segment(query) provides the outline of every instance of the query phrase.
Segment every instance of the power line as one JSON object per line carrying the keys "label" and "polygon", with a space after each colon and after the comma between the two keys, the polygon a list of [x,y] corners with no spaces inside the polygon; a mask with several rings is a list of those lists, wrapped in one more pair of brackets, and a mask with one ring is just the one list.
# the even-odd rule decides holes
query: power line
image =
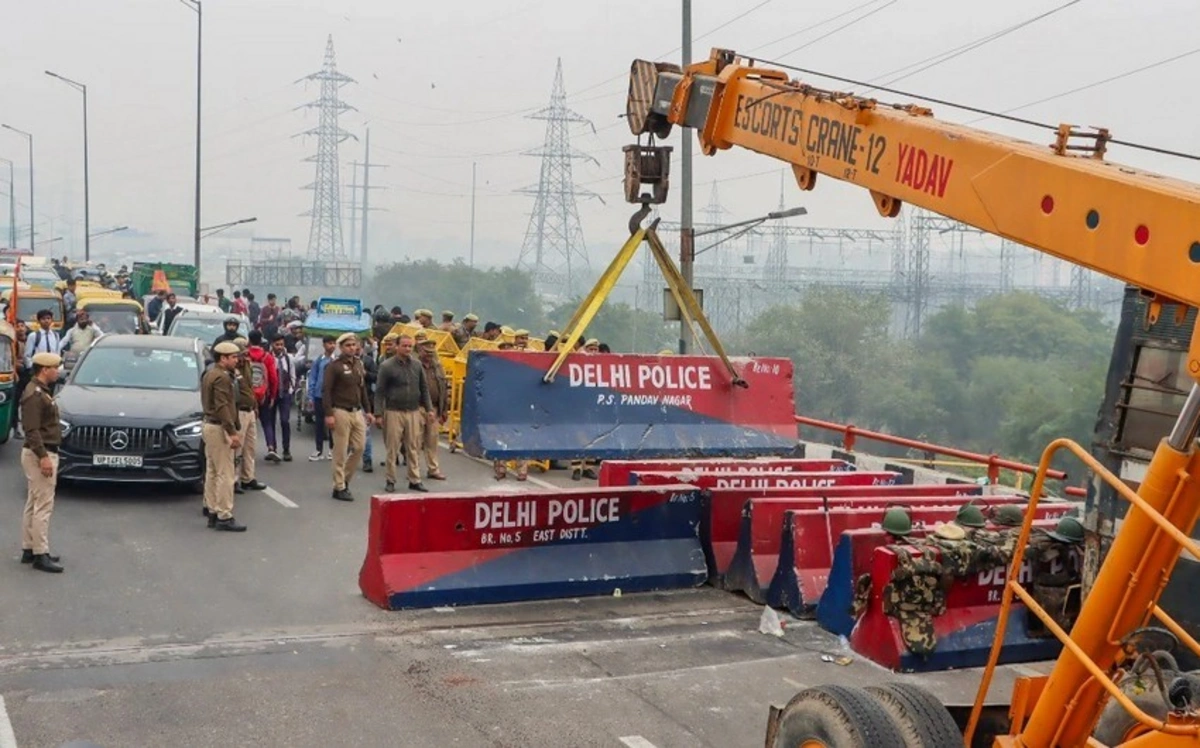
{"label": "power line", "polygon": [[1082,0],[1069,0],[1063,4],[1021,22],[968,43],[875,77],[876,79],[888,77],[914,67],[918,68],[886,81],[881,85],[890,85],[941,64],[994,41],[1057,13],[1071,6],[1078,4]]}
{"label": "power line", "polygon": [[785,57],[807,48],[836,34],[843,30],[864,20],[878,13],[899,1],[897,0],[890,0],[887,3],[845,23],[785,53],[778,56]]}
{"label": "power line", "polygon": [[[1195,54],[1200,53],[1200,47],[1182,53],[1091,83],[1064,91],[1053,95],[1001,111],[1007,114],[1044,103],[1090,89],[1168,64]],[[965,123],[972,124],[991,118],[986,116]]]}
{"label": "power line", "polygon": [[818,22],[787,34],[774,40],[758,46],[751,51],[758,51],[778,43],[823,26],[880,1],[881,0],[866,0],[868,1]]}

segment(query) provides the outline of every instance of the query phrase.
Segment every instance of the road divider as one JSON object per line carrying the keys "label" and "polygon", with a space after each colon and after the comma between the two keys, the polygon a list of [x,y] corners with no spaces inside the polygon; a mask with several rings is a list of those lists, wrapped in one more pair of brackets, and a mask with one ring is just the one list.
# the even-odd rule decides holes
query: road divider
{"label": "road divider", "polygon": [[512,494],[458,493],[372,497],[366,554],[358,580],[363,595],[380,607],[393,609],[508,602],[540,599],[692,587],[703,584],[707,572],[699,538],[701,507],[699,491],[688,484],[647,487],[609,487]]}

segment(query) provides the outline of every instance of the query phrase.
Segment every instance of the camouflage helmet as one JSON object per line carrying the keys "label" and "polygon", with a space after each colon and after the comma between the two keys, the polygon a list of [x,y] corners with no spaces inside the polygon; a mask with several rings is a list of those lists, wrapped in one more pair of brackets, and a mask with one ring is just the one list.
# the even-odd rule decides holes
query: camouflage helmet
{"label": "camouflage helmet", "polygon": [[1001,505],[996,511],[993,520],[998,525],[1012,527],[1022,525],[1024,520],[1024,511],[1022,507],[1014,504]]}
{"label": "camouflage helmet", "polygon": [[976,504],[968,503],[959,508],[953,521],[957,524],[964,527],[981,528],[986,526],[986,521],[980,507]]}
{"label": "camouflage helmet", "polygon": [[902,537],[910,535],[912,531],[912,520],[907,510],[902,507],[894,506],[886,509],[881,523],[882,529],[892,535]]}
{"label": "camouflage helmet", "polygon": [[1064,516],[1058,522],[1054,530],[1047,534],[1054,539],[1066,543],[1075,544],[1082,543],[1084,539],[1084,528],[1077,518],[1069,516]]}

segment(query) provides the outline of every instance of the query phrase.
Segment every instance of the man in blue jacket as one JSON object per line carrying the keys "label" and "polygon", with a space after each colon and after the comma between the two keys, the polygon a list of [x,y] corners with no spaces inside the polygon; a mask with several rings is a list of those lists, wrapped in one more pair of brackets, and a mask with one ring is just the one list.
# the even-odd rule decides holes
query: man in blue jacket
{"label": "man in blue jacket", "polygon": [[[332,434],[328,434],[325,425],[325,414],[322,401],[323,393],[322,385],[325,369],[333,359],[336,351],[336,338],[332,336],[324,336],[322,340],[324,353],[311,363],[307,376],[307,396],[313,405],[314,417],[314,430],[316,451],[309,457],[309,461],[317,461],[327,459],[332,459]],[[330,452],[326,453],[324,448],[327,441],[330,446]]]}

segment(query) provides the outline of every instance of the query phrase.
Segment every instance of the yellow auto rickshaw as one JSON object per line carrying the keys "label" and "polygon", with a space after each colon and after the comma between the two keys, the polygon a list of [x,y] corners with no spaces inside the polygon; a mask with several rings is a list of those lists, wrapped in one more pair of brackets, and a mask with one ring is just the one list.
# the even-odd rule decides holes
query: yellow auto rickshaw
{"label": "yellow auto rickshaw", "polygon": [[94,324],[103,334],[148,334],[150,329],[143,313],[142,305],[134,299],[123,298],[119,292],[107,292],[103,295],[90,293],[76,300],[76,312],[86,311]]}
{"label": "yellow auto rickshaw", "polygon": [[[31,327],[36,324],[36,316],[38,311],[45,309],[50,310],[53,316],[50,328],[60,332],[64,325],[65,310],[61,295],[57,291],[30,287],[22,282],[16,289],[17,298],[15,314],[10,318],[26,321]],[[0,306],[9,307],[15,289],[9,287],[0,292]]]}

